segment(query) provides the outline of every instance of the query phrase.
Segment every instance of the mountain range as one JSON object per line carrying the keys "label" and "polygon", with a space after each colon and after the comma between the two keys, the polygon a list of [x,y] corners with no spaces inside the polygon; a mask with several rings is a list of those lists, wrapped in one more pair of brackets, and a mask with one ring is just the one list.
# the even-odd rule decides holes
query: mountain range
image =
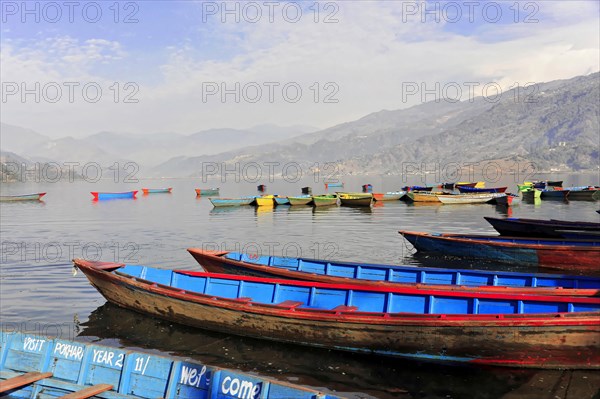
{"label": "mountain range", "polygon": [[354,121],[319,130],[305,126],[282,127],[267,125],[245,130],[227,129],[211,129],[188,135],[169,133],[134,134],[102,132],[80,139],[68,137],[56,140],[23,128],[2,124],[2,149],[32,160],[90,160],[109,165],[115,162],[134,161],[146,167],[139,170],[142,175],[171,177],[198,176],[205,162],[240,163],[258,162],[294,163],[305,166],[335,162],[340,174],[401,174],[407,163],[448,164],[495,160],[499,162],[517,161],[535,164],[538,170],[575,171],[598,170],[600,138],[600,72],[589,75],[538,84],[526,89],[519,87],[503,93],[499,98],[478,97],[465,101],[439,99],[405,109],[374,112]]}

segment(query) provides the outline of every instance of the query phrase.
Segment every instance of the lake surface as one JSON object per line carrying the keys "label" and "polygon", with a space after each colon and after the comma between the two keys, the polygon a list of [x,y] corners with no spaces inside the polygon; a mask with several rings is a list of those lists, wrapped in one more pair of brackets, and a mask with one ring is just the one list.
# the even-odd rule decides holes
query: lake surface
{"label": "lake surface", "polygon": [[[71,259],[77,257],[178,269],[202,270],[185,250],[189,247],[257,251],[263,254],[309,257],[368,262],[515,270],[532,270],[485,262],[466,262],[415,255],[412,247],[396,232],[400,229],[424,231],[495,233],[482,216],[505,216],[600,221],[599,202],[543,201],[537,204],[522,203],[511,210],[491,205],[412,205],[397,201],[367,209],[340,207],[298,207],[214,209],[206,197],[196,198],[194,188],[220,186],[222,197],[257,194],[256,183],[211,181],[204,183],[198,179],[154,179],[125,184],[112,181],[2,184],[2,195],[48,192],[43,202],[1,203],[0,321],[4,329],[32,332],[186,357],[210,364],[250,372],[355,398],[425,397],[430,398],[496,398],[518,387],[530,378],[536,371],[504,369],[444,366],[382,358],[280,344],[204,331],[157,320],[107,304],[81,273],[73,276]],[[395,177],[345,177],[346,187],[329,190],[359,191],[361,184],[372,183],[376,192],[397,190],[406,183]],[[301,186],[312,186],[315,194],[325,192],[323,185],[306,180],[293,183],[282,180],[268,181],[268,193],[299,195]],[[93,202],[89,191],[125,191],[140,189],[138,199]],[[598,176],[565,176],[565,185],[599,184]],[[173,194],[141,195],[141,187],[173,187]],[[516,190],[515,181],[504,179],[487,187],[509,185],[512,191]]]}

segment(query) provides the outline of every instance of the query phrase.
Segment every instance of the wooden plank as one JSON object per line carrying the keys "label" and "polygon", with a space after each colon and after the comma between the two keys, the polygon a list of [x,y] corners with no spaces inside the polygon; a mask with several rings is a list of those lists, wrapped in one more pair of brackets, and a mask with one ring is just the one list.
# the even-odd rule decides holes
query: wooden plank
{"label": "wooden plank", "polygon": [[359,308],[356,306],[339,305],[331,309],[337,312],[350,312],[355,311]]}
{"label": "wooden plank", "polygon": [[0,393],[26,386],[35,382],[41,380],[45,378],[52,377],[53,373],[49,372],[42,373],[38,372],[31,372],[14,377],[8,379],[0,382]]}
{"label": "wooden plank", "polygon": [[106,384],[98,384],[81,390],[62,396],[61,399],[84,399],[89,398],[98,394],[112,389],[114,385]]}
{"label": "wooden plank", "polygon": [[290,309],[295,308],[299,306],[303,305],[303,303],[298,301],[287,300],[280,303],[273,305],[274,306],[279,308],[283,308]]}

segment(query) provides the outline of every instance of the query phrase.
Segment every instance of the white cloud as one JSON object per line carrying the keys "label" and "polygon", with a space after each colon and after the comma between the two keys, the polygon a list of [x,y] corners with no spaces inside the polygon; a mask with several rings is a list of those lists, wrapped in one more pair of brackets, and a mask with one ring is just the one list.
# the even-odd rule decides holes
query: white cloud
{"label": "white cloud", "polygon": [[[323,127],[357,118],[378,110],[403,108],[420,102],[419,95],[402,102],[402,85],[407,82],[425,83],[431,89],[435,83],[496,82],[506,88],[516,83],[541,82],[595,72],[600,69],[598,6],[592,2],[542,2],[537,16],[539,24],[479,24],[471,35],[466,24],[458,34],[443,23],[421,23],[417,17],[403,21],[399,2],[343,2],[336,16],[338,23],[314,23],[312,14],[297,23],[289,23],[279,18],[276,23],[212,23],[211,34],[217,41],[207,50],[182,37],[180,46],[169,49],[169,57],[160,65],[138,65],[145,75],[150,67],[159,83],[148,86],[139,81],[138,104],[123,104],[123,96],[134,92],[124,88],[125,81],[119,81],[119,102],[114,102],[115,89],[110,89],[116,79],[110,73],[122,63],[135,64],[134,49],[128,49],[118,42],[99,39],[83,41],[67,36],[54,37],[34,44],[15,41],[2,42],[2,82],[68,81],[97,82],[104,89],[102,101],[95,103],[83,101],[34,104],[10,100],[3,104],[3,121],[36,129],[44,133],[65,135],[65,128],[75,135],[103,130],[130,131],[175,131],[188,132],[211,127],[244,127],[265,123],[318,125]],[[263,100],[269,96],[265,82],[278,82],[273,103],[265,101],[254,104],[242,100],[237,104],[229,94],[223,104],[216,95],[203,102],[202,90],[210,82],[225,82],[228,88],[255,82],[263,88]],[[284,101],[281,85],[295,81],[302,87],[303,97],[297,104]],[[219,40],[237,51],[232,57],[210,56],[219,44]],[[323,103],[324,96],[333,93],[333,87],[325,88],[326,82],[332,82],[340,88],[335,97],[339,103]],[[319,101],[315,103],[314,97],[317,86],[319,90]]]}

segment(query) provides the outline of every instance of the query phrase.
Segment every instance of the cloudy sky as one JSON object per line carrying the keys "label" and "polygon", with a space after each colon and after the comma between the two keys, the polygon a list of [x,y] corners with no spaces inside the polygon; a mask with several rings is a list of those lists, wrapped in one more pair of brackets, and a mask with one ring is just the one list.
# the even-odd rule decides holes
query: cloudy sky
{"label": "cloudy sky", "polygon": [[0,70],[2,85],[1,122],[23,126],[54,137],[69,135],[79,137],[100,131],[189,133],[213,127],[243,128],[268,123],[283,125],[309,125],[323,128],[357,118],[382,109],[398,109],[445,97],[467,99],[484,88],[490,96],[514,86],[567,78],[600,70],[600,10],[598,1],[418,2],[387,1],[295,2],[264,1],[252,2],[135,1],[126,2],[29,2],[1,1],[1,49]]}

